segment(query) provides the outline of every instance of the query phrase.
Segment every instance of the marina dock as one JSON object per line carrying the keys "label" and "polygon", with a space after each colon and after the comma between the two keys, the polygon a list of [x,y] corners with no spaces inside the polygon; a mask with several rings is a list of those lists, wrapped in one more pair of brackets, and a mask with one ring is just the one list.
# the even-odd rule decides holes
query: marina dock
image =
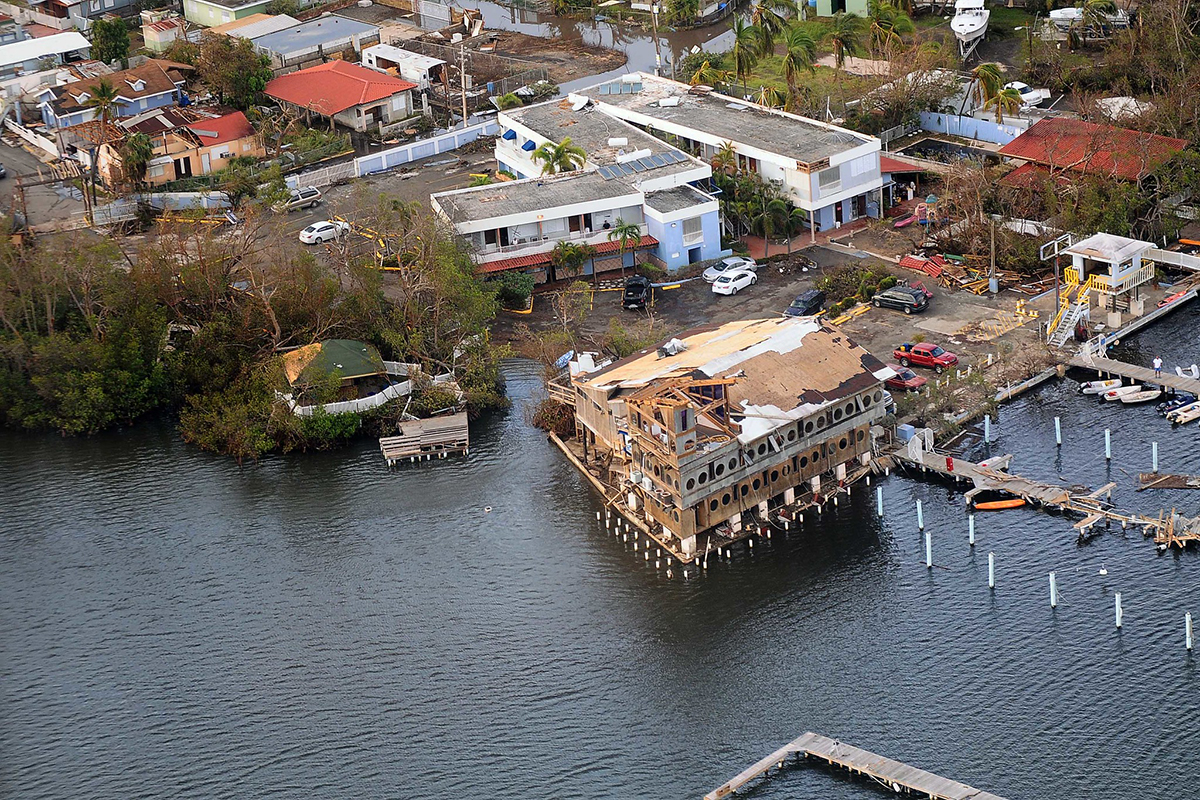
{"label": "marina dock", "polygon": [[1069,366],[1097,371],[1099,377],[1112,376],[1119,376],[1145,385],[1163,387],[1200,396],[1200,380],[1189,376],[1183,377],[1164,369],[1161,375],[1156,377],[1152,369],[1115,360],[1081,353],[1073,357],[1067,362]]}
{"label": "marina dock", "polygon": [[898,761],[885,757],[816,733],[807,732],[757,762],[724,784],[704,796],[704,800],[719,800],[735,793],[760,778],[767,776],[772,768],[782,769],[789,759],[814,759],[869,777],[893,792],[907,792],[925,796],[935,800],[1004,800],[999,796]]}
{"label": "marina dock", "polygon": [[1094,491],[1073,489],[1035,481],[1003,471],[1011,461],[1011,455],[980,464],[932,450],[906,445],[877,460],[879,465],[905,464],[957,481],[966,481],[974,486],[963,495],[968,505],[982,492],[997,492],[1020,498],[1033,506],[1081,514],[1085,517],[1074,525],[1081,541],[1090,536],[1096,524],[1118,522],[1124,527],[1140,528],[1145,536],[1153,536],[1158,545],[1182,547],[1191,542],[1200,542],[1200,518],[1189,519],[1163,511],[1156,517],[1121,511],[1113,507],[1110,496],[1117,483],[1109,483]]}

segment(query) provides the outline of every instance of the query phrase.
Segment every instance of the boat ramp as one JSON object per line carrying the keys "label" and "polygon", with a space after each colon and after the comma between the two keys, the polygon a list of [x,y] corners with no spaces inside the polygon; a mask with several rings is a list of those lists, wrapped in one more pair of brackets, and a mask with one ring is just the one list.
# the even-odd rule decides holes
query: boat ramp
{"label": "boat ramp", "polygon": [[1004,800],[999,796],[819,734],[808,732],[765,757],[724,784],[704,796],[704,800],[720,800],[733,794],[760,778],[767,777],[771,769],[782,770],[789,760],[813,759],[869,777],[895,793],[905,792],[926,796],[934,800]]}

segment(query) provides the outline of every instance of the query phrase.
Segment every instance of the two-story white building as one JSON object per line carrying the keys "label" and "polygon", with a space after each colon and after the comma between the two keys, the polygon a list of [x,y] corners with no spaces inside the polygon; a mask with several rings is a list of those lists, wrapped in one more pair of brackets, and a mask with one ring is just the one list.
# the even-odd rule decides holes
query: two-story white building
{"label": "two-story white building", "polygon": [[728,144],[738,156],[738,168],[777,183],[794,206],[805,211],[817,230],[825,230],[864,216],[879,217],[882,182],[879,155],[882,146],[877,138],[763,106],[645,73],[636,73],[577,93],[588,97],[602,114],[655,132],[674,136],[680,148],[708,163]]}

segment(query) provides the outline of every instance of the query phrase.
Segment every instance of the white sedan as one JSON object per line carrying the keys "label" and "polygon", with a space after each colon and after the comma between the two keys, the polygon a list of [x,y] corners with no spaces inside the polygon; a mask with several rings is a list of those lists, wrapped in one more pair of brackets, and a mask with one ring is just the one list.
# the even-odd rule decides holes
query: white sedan
{"label": "white sedan", "polygon": [[726,271],[712,283],[712,293],[726,295],[734,295],[741,289],[757,283],[757,276],[755,272],[749,269],[732,269]]}
{"label": "white sedan", "polygon": [[317,244],[333,240],[345,235],[350,230],[350,226],[347,222],[326,220],[311,224],[300,232],[299,239],[303,244]]}
{"label": "white sedan", "polygon": [[1046,89],[1036,89],[1023,82],[1016,81],[1005,84],[1004,88],[1015,88],[1021,97],[1021,104],[1023,109],[1027,109],[1035,107],[1049,99],[1050,99],[1050,92]]}
{"label": "white sedan", "polygon": [[704,280],[710,283],[714,282],[729,270],[738,269],[749,270],[753,271],[757,269],[757,265],[754,259],[748,257],[738,256],[734,256],[723,259],[704,271],[702,276]]}

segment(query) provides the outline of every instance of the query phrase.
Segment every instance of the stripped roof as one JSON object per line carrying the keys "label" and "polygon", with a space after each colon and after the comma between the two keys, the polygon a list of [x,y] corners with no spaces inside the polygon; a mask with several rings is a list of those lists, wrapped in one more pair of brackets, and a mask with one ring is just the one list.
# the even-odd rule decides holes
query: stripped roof
{"label": "stripped roof", "polygon": [[208,28],[204,34],[218,34],[242,38],[251,39],[291,27],[301,23],[298,19],[285,14],[273,15],[262,13],[257,13],[230,22]]}
{"label": "stripped roof", "polygon": [[263,92],[270,97],[329,116],[336,114],[359,105],[380,101],[417,87],[413,83],[385,74],[339,60],[335,60],[278,77],[269,82]]}
{"label": "stripped roof", "polygon": [[575,376],[579,385],[611,392],[634,391],[661,381],[685,378],[738,378],[727,390],[732,408],[746,415],[740,423],[739,439],[750,441],[775,428],[812,413],[821,406],[872,388],[895,372],[835,328],[813,317],[774,317],[700,326],[671,338],[681,340],[686,349],[662,358],[657,350],[671,340],[667,340],[592,373]]}
{"label": "stripped roof", "polygon": [[1128,181],[1139,181],[1188,146],[1186,140],[1160,136],[1129,129],[1065,118],[1048,118],[1037,122],[1022,134],[999,150],[1001,155],[1030,162],[1054,169],[1115,178]]}

